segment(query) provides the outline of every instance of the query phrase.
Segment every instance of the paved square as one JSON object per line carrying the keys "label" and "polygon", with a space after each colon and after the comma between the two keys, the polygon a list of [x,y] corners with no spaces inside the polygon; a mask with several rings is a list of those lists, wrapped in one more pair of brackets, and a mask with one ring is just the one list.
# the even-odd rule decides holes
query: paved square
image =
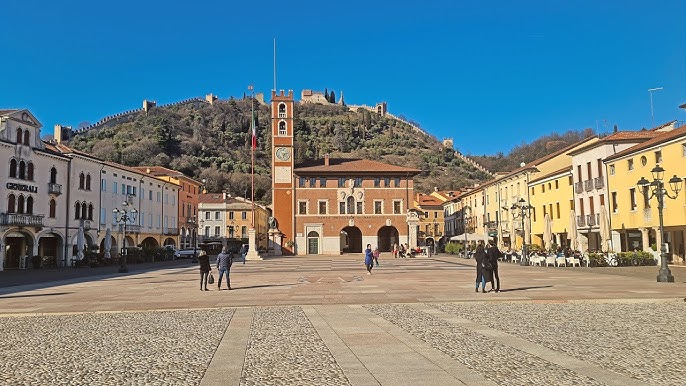
{"label": "paved square", "polygon": [[656,267],[598,268],[557,268],[527,267],[501,263],[502,293],[474,293],[474,261],[442,255],[432,259],[383,259],[372,275],[366,275],[361,258],[349,256],[277,258],[234,265],[231,272],[233,291],[200,291],[197,267],[186,264],[122,275],[100,271],[100,275],[0,288],[0,384],[24,385],[43,384],[260,385],[662,385],[686,385],[686,283],[686,268],[672,267],[677,283],[655,283]]}

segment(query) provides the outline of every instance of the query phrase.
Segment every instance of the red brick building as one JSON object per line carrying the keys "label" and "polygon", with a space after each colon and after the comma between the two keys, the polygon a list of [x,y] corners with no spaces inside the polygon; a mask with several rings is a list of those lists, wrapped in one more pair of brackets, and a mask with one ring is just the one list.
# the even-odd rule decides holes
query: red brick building
{"label": "red brick building", "polygon": [[272,91],[272,152],[273,157],[272,174],[273,201],[272,206],[277,228],[278,237],[271,236],[275,252],[300,255],[317,254],[360,253],[368,243],[382,251],[389,251],[394,243],[407,243],[411,246],[417,246],[418,217],[411,211],[414,197],[413,178],[419,170],[369,160],[351,159],[328,159],[312,160],[296,166],[293,162],[293,96],[292,91],[286,96],[283,91],[278,95]]}

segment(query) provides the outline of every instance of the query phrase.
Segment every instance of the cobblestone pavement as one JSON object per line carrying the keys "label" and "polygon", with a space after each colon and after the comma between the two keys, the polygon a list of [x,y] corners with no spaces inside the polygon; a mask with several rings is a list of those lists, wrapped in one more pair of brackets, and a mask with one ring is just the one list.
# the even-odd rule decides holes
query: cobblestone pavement
{"label": "cobblestone pavement", "polygon": [[231,270],[233,291],[198,291],[197,267],[189,265],[122,275],[111,275],[59,283],[22,285],[0,289],[0,385],[356,385],[686,385],[686,312],[684,270],[674,272],[681,282],[668,284],[641,277],[603,274],[593,270],[531,267],[503,264],[501,271],[505,292],[486,294],[473,292],[473,262],[442,257],[435,259],[382,260],[371,276],[366,275],[360,259],[292,259],[251,262]]}

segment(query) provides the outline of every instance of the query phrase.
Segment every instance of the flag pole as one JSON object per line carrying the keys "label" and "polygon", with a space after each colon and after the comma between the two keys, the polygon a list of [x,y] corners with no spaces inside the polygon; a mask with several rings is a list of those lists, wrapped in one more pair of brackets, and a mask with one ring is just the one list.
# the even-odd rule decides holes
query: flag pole
{"label": "flag pole", "polygon": [[255,161],[254,156],[256,144],[256,132],[254,110],[254,88],[252,84],[248,87],[251,91],[251,156],[251,213],[251,226],[254,230],[255,223],[254,190],[254,177]]}

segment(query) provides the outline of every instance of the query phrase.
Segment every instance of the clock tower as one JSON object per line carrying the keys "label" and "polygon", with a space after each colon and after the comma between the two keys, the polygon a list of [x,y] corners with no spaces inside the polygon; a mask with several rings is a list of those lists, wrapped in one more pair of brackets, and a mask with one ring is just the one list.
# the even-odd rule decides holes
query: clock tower
{"label": "clock tower", "polygon": [[[276,220],[276,224],[282,235],[281,240],[282,252],[288,254],[294,254],[295,232],[295,203],[295,182],[293,174],[294,164],[293,146],[294,108],[293,91],[289,90],[287,96],[282,89],[277,95],[276,90],[272,90],[271,100],[272,170],[272,203],[273,215]],[[279,248],[275,246],[275,251]]]}

